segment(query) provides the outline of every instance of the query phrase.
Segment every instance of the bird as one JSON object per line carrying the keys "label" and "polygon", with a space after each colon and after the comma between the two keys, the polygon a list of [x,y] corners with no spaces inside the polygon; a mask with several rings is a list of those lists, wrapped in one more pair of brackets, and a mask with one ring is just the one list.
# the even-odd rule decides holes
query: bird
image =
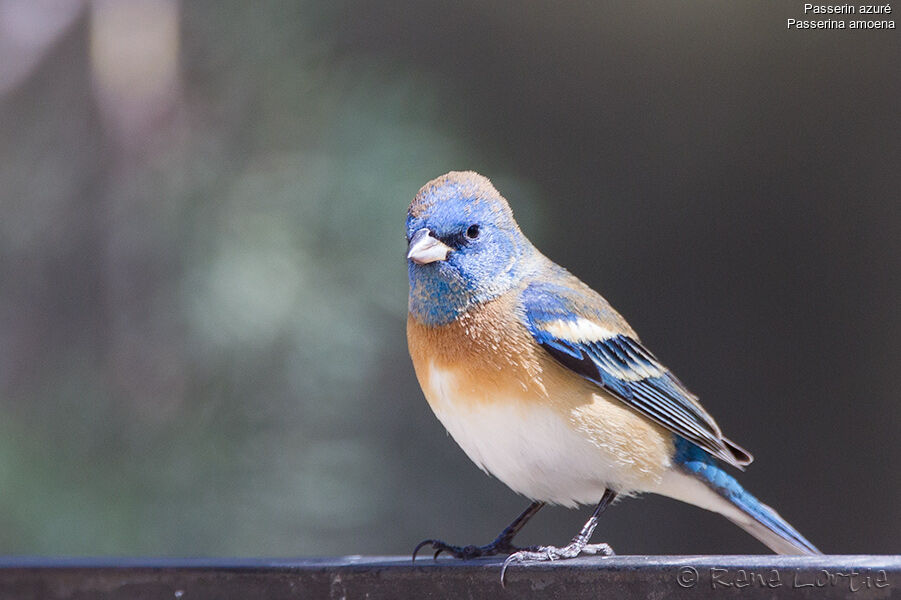
{"label": "bird", "polygon": [[[589,542],[602,512],[617,499],[649,492],[669,497],[721,514],[779,554],[820,554],[819,550],[775,511],[744,489],[727,469],[742,470],[754,460],[749,452],[723,435],[717,423],[681,381],[646,348],[630,325],[599,293],[541,253],[520,230],[508,203],[487,178],[473,171],[452,171],[423,185],[407,210],[406,229],[409,287],[407,329],[408,348],[418,382],[432,411],[463,451],[480,468],[532,503],[488,545],[455,546],[438,539],[426,539],[415,548],[412,559],[425,546],[461,559],[507,554],[500,576],[513,563],[567,559],[582,555],[613,555],[609,544]],[[572,508],[590,504],[596,507],[585,524],[566,546],[515,546],[514,537],[542,507],[549,504]]]}

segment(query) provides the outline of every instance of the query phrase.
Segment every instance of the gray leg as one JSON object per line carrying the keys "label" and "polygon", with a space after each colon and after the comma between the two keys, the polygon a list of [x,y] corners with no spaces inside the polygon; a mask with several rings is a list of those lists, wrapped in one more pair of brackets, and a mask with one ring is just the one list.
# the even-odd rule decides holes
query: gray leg
{"label": "gray leg", "polygon": [[617,493],[607,489],[587,522],[569,544],[563,547],[547,546],[540,546],[534,549],[522,550],[511,555],[505,560],[501,573],[501,581],[503,585],[505,571],[511,563],[527,561],[543,561],[573,558],[583,554],[590,555],[601,554],[607,556],[615,554],[612,549],[607,543],[590,544],[588,543],[593,533],[600,515],[616,497]]}

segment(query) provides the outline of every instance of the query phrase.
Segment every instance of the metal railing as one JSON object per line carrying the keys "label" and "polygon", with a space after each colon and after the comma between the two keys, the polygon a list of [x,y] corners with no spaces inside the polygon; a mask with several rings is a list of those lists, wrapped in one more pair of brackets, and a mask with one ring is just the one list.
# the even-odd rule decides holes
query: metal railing
{"label": "metal railing", "polygon": [[537,564],[515,564],[506,572],[506,588],[500,585],[500,558],[470,561],[418,559],[414,566],[408,557],[352,557],[293,559],[68,559],[0,557],[0,599],[168,599],[267,600],[327,598],[331,599],[460,598],[560,598],[564,599],[697,598],[901,598],[901,556],[862,555],[799,557],[757,555],[753,556],[635,556],[595,557]]}

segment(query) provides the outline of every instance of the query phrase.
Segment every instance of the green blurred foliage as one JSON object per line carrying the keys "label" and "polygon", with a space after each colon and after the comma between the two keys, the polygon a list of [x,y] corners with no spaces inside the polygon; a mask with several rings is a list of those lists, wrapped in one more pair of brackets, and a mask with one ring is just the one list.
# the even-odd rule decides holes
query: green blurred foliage
{"label": "green blurred foliage", "polygon": [[403,339],[406,299],[403,222],[406,205],[421,184],[454,166],[469,167],[472,153],[446,125],[429,77],[372,60],[336,58],[321,30],[330,23],[327,6],[284,2],[261,9],[246,3],[191,3],[179,10],[181,90],[167,113],[137,138],[122,144],[93,102],[88,48],[90,11],[66,32],[32,77],[3,101],[0,179],[4,186],[0,245],[3,366],[0,432],[0,551],[14,553],[276,554],[333,553],[390,536],[397,516],[391,502],[404,467],[386,433],[412,396],[399,403],[373,387],[386,363],[406,360]]}

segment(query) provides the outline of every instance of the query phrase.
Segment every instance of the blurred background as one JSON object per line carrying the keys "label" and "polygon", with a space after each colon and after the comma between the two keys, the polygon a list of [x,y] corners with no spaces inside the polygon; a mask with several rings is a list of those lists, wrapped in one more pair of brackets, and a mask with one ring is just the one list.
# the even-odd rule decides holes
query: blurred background
{"label": "blurred background", "polygon": [[[543,251],[599,290],[628,317],[647,345],[700,396],[726,433],[757,456],[741,481],[829,553],[901,553],[899,368],[901,364],[901,75],[898,31],[786,31],[785,20],[801,13],[801,3],[701,0],[686,3],[551,1],[497,3],[491,0],[370,2],[111,0],[0,0],[0,554],[268,555],[407,553],[425,536],[463,544],[487,542],[528,503],[476,469],[433,417],[418,387],[406,350],[405,208],[422,183],[451,169],[475,169],[490,177],[511,203],[524,230]],[[605,515],[597,535],[623,553],[755,553],[767,550],[726,520],[671,500],[653,497],[624,501]],[[568,541],[590,512],[547,509],[523,532],[526,544]]]}

